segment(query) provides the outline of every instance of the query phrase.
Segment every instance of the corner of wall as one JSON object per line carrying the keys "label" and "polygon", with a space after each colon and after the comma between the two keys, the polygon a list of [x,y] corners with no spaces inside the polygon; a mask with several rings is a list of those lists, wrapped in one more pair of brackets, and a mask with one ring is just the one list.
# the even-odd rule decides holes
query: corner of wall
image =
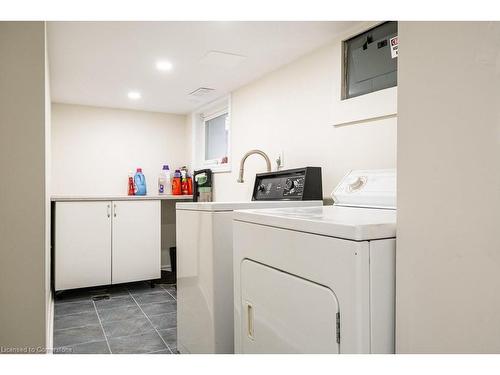
{"label": "corner of wall", "polygon": [[44,32],[45,72],[45,161],[45,235],[46,239],[45,246],[45,284],[46,306],[46,346],[47,350],[51,350],[52,346],[53,330],[53,297],[51,287],[51,202],[50,198],[51,192],[51,186],[50,182],[51,178],[51,104],[49,64],[47,41],[47,22],[44,22]]}

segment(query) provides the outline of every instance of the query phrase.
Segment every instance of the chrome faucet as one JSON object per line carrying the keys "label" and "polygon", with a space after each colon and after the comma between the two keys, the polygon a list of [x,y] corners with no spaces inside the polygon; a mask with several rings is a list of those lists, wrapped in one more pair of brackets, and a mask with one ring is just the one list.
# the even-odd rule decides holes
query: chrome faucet
{"label": "chrome faucet", "polygon": [[258,154],[262,156],[265,160],[267,165],[267,172],[271,172],[271,163],[269,158],[267,154],[264,152],[260,150],[254,149],[256,150],[251,150],[246,153],[242,158],[240,164],[239,177],[237,181],[239,183],[243,183],[244,181],[243,177],[244,173],[244,164],[246,160],[250,155],[254,154]]}

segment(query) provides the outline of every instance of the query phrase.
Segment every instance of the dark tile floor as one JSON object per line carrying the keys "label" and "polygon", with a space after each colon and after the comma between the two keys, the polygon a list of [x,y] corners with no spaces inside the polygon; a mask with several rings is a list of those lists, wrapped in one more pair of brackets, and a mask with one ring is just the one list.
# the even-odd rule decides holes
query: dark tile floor
{"label": "dark tile floor", "polygon": [[67,353],[82,354],[118,353],[137,354],[149,353],[166,354],[177,353],[176,302],[176,289],[175,285],[157,284],[152,288],[147,282],[140,282],[122,285],[64,292],[56,295],[55,306],[54,331],[54,353],[59,354]]}

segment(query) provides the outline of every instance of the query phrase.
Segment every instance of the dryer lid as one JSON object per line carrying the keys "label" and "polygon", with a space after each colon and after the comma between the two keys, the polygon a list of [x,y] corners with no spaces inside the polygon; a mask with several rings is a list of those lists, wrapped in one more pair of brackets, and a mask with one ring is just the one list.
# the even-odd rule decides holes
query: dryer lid
{"label": "dryer lid", "polygon": [[342,206],[359,207],[373,208],[396,209],[396,169],[382,169],[380,170],[353,170],[346,174],[331,194],[334,201],[334,205]]}

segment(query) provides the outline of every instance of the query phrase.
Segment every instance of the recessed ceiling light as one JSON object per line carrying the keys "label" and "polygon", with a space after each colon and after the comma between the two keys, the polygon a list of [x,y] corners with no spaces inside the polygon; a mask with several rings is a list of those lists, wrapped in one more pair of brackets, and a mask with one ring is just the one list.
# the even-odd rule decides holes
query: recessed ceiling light
{"label": "recessed ceiling light", "polygon": [[171,62],[166,60],[156,61],[156,68],[160,71],[168,71],[172,70],[173,66]]}
{"label": "recessed ceiling light", "polygon": [[137,100],[141,98],[141,93],[137,91],[132,91],[128,92],[128,98],[132,100]]}

